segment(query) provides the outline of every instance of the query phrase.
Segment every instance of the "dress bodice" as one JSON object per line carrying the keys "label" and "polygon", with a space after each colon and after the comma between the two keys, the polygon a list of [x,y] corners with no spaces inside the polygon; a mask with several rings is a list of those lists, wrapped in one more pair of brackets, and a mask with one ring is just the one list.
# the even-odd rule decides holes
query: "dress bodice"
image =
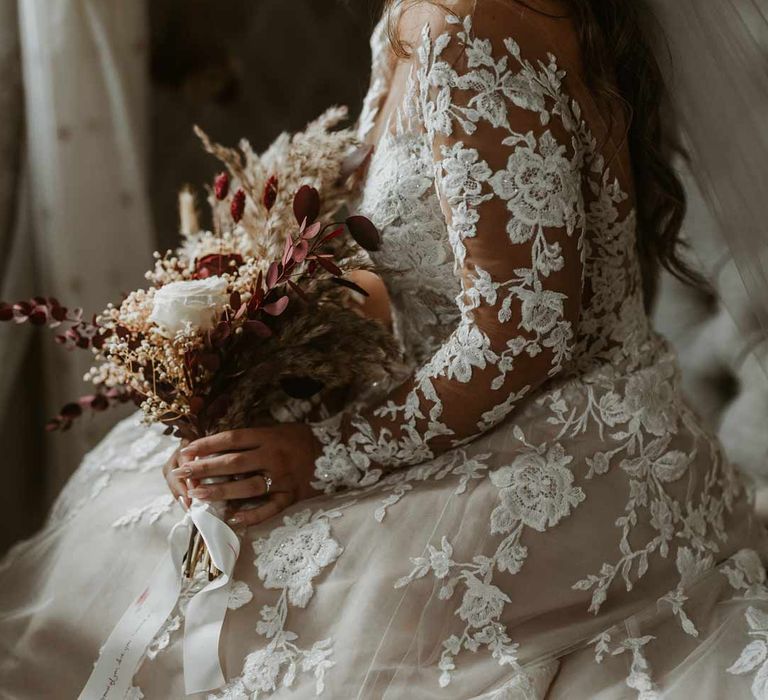
{"label": "dress bodice", "polygon": [[619,105],[598,102],[582,72],[579,43],[573,24],[492,0],[459,0],[455,14],[418,4],[408,38],[412,54],[401,62],[390,50],[383,24],[372,34],[373,75],[360,123],[360,137],[377,141],[361,194],[360,208],[381,230],[382,246],[372,257],[389,289],[396,324],[413,374],[377,406],[339,416],[314,432],[326,447],[318,463],[319,485],[329,489],[379,477],[379,468],[414,464],[464,443],[493,428],[541,392],[571,380],[604,385],[657,362],[666,350],[646,317],[636,241],[636,220],[625,118]]}
{"label": "dress bodice", "polygon": [[[378,124],[380,133],[361,193],[360,210],[372,219],[382,233],[382,248],[371,256],[390,291],[396,328],[411,363],[417,366],[427,360],[459,323],[461,285],[456,273],[457,263],[435,177],[436,171],[423,99],[427,85],[441,68],[439,61],[429,70],[419,72],[418,65],[400,73],[407,82],[400,105],[388,116],[381,109],[394,85],[396,57],[392,54],[383,19],[371,34],[372,76],[359,123],[359,138],[369,140]],[[627,190],[632,184],[614,177],[586,120],[576,126],[584,158],[583,188],[587,191],[585,203],[583,312],[577,326],[572,368],[583,371],[593,365],[607,363],[626,371],[657,355],[662,342],[651,331],[644,307],[642,281],[636,251],[636,219]],[[465,51],[484,51],[486,55],[475,57],[475,70],[460,77],[478,91],[475,99],[479,106],[486,97],[489,104],[504,82],[531,80],[526,98],[533,107],[538,99],[532,64],[521,61],[519,73],[507,72],[508,61],[497,62],[493,57],[494,46],[487,40],[472,38]],[[537,205],[546,200],[545,188],[552,186],[551,174],[534,161],[513,177],[528,187],[518,208],[508,207],[513,214],[522,212],[531,221]],[[565,86],[566,71],[560,71],[554,98],[570,101]],[[559,67],[553,55],[549,68],[558,76]],[[583,113],[575,99],[571,105],[574,115]],[[431,37],[420,48],[423,56],[431,44]],[[455,111],[455,105],[444,105],[445,112]],[[494,66],[495,75],[482,66]],[[496,188],[496,196],[506,197]]]}

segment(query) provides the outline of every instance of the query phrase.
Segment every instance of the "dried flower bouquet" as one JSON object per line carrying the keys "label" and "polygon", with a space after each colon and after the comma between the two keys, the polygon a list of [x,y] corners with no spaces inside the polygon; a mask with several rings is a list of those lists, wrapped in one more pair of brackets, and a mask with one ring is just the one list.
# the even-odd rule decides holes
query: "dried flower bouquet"
{"label": "dried flower bouquet", "polygon": [[[244,140],[237,151],[214,144],[198,129],[204,147],[227,166],[208,193],[212,214],[212,230],[201,230],[191,191],[180,194],[182,245],[156,258],[154,269],[146,274],[152,286],[131,292],[119,305],[112,305],[90,321],[52,298],[39,297],[13,304],[0,303],[0,320],[68,328],[56,337],[64,346],[92,350],[96,362],[85,378],[96,391],[64,407],[48,428],[67,430],[85,409],[101,411],[118,402],[133,400],[142,408],[146,422],[166,424],[168,433],[189,441],[220,430],[255,425],[287,412],[300,418],[310,399],[382,378],[394,368],[398,357],[397,344],[384,325],[360,315],[349,295],[367,293],[344,275],[369,267],[366,251],[377,248],[380,236],[371,221],[359,215],[335,222],[334,215],[350,200],[356,177],[368,154],[350,130],[336,128],[346,116],[346,110],[334,107],[294,136],[283,134],[260,156]],[[198,563],[205,560],[212,577],[217,574],[206,557],[204,544],[197,535],[190,544],[185,569],[191,577]]]}

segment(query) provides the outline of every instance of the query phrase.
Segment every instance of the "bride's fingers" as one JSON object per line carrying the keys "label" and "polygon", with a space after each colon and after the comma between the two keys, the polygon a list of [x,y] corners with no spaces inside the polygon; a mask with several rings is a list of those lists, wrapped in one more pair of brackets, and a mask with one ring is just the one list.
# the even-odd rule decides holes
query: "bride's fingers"
{"label": "bride's fingers", "polygon": [[181,498],[186,508],[189,507],[190,503],[186,486],[184,481],[169,475],[167,482],[172,493],[177,499]]}
{"label": "bride's fingers", "polygon": [[253,526],[270,519],[284,510],[294,502],[293,496],[288,493],[276,493],[270,497],[269,500],[263,505],[238,511],[231,516],[228,521],[231,525],[244,526]]}
{"label": "bride's fingers", "polygon": [[255,474],[246,478],[215,484],[207,484],[199,486],[189,491],[189,496],[206,501],[217,501],[246,499],[260,497],[270,493],[275,494],[287,490],[289,484],[283,479],[273,478],[265,474]]}
{"label": "bride's fingers", "polygon": [[183,462],[172,471],[172,475],[184,478],[198,479],[215,476],[227,476],[255,471],[260,468],[265,468],[270,465],[263,464],[264,455],[257,450],[249,450],[241,452],[234,452]]}
{"label": "bride's fingers", "polygon": [[181,460],[187,460],[223,452],[254,449],[260,445],[257,438],[260,434],[258,429],[241,429],[237,430],[226,431],[198,439],[180,450]]}
{"label": "bride's fingers", "polygon": [[173,469],[179,465],[176,461],[177,456],[175,453],[163,469],[163,473],[170,491],[177,500],[181,498],[185,508],[188,507],[190,502],[187,493],[188,490],[186,481],[173,473]]}

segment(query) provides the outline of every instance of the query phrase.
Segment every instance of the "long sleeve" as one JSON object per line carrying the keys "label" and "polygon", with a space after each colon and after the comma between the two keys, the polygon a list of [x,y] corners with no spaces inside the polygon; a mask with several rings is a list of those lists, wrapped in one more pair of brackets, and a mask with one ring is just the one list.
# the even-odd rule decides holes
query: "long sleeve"
{"label": "long sleeve", "polygon": [[418,93],[416,103],[434,163],[435,182],[462,289],[456,300],[461,322],[431,358],[379,405],[346,412],[312,427],[323,448],[316,465],[316,487],[327,491],[375,483],[386,470],[418,464],[458,445],[469,442],[501,422],[531,392],[561,371],[571,357],[582,292],[584,208],[581,147],[578,132],[578,106],[563,94],[563,75],[551,54],[534,63],[525,59],[516,40],[508,34],[521,17],[513,11],[501,21],[478,8],[474,16],[460,19],[443,15],[427,24],[413,56],[413,81]]}

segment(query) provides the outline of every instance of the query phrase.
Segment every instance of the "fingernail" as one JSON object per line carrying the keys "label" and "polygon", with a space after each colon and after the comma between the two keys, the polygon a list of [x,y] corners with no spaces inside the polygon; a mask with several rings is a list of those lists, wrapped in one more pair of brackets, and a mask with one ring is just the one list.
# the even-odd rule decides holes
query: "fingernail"
{"label": "fingernail", "polygon": [[194,449],[192,445],[187,445],[189,446],[180,449],[179,453],[183,455],[188,455],[193,453]]}
{"label": "fingernail", "polygon": [[242,521],[242,517],[237,515],[230,517],[227,522],[231,525],[237,525],[241,523]]}
{"label": "fingernail", "polygon": [[177,467],[172,470],[172,475],[179,477],[186,477],[191,476],[193,470],[189,467]]}
{"label": "fingernail", "polygon": [[188,511],[188,507],[186,503],[183,498],[182,496],[178,497],[178,500],[182,508],[186,511]]}
{"label": "fingernail", "polygon": [[209,497],[211,493],[209,489],[205,488],[195,488],[188,491],[188,495],[194,498],[205,499]]}

